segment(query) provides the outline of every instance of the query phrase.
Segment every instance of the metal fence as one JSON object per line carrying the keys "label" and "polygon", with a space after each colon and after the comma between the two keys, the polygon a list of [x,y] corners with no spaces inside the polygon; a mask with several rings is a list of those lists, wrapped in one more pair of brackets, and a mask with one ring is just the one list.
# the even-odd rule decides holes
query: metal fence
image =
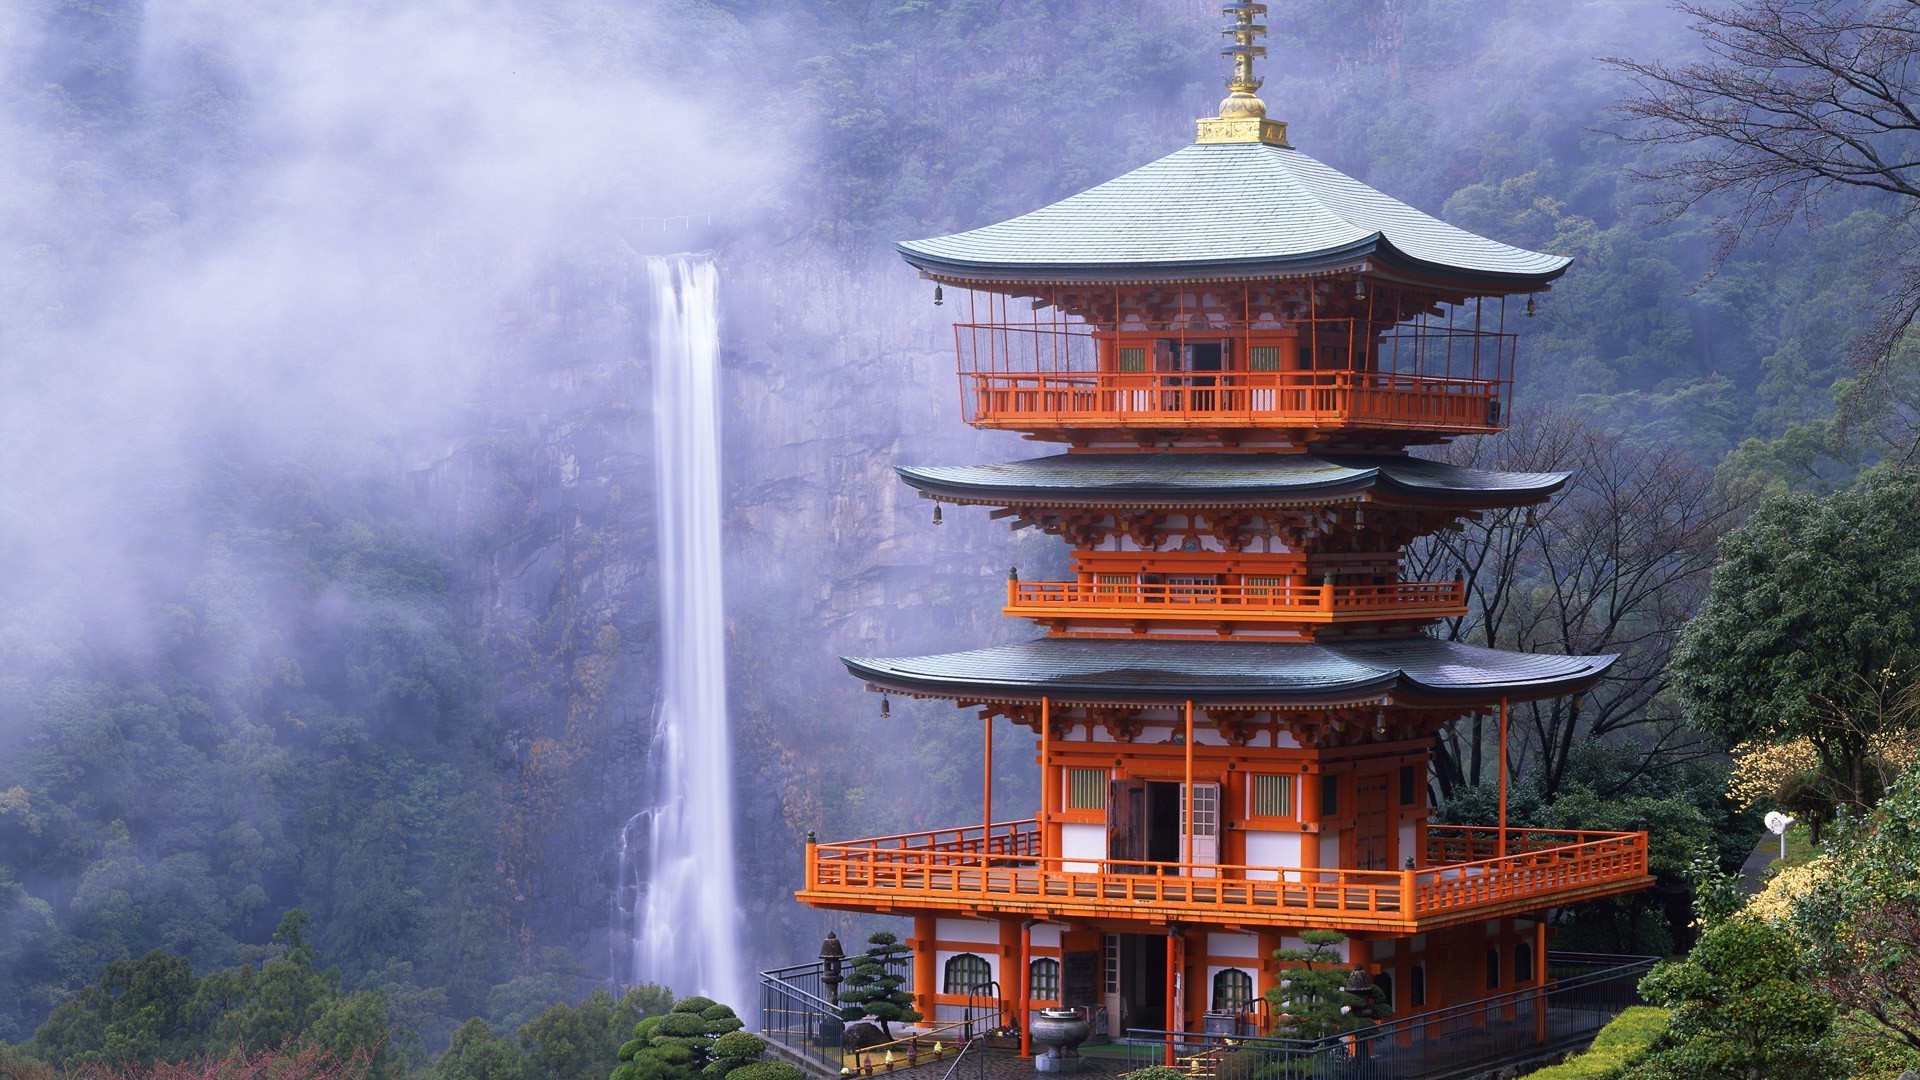
{"label": "metal fence", "polygon": [[[844,1057],[842,1042],[844,1026],[839,1017],[838,1006],[828,1001],[823,980],[823,965],[817,961],[762,972],[760,981],[761,999],[761,1032],[764,1037],[835,1074],[842,1068]],[[904,973],[911,979],[910,969]]]}
{"label": "metal fence", "polygon": [[1127,1033],[1129,1070],[1165,1063],[1170,1046],[1175,1062],[1194,1074],[1221,1080],[1320,1080],[1440,1080],[1472,1076],[1501,1065],[1538,1057],[1586,1040],[1625,1009],[1640,1002],[1637,986],[1656,958],[1597,954],[1555,953],[1548,956],[1550,983],[1544,988],[1529,987],[1456,1006],[1389,1021],[1363,1031],[1315,1041],[1130,1029]]}

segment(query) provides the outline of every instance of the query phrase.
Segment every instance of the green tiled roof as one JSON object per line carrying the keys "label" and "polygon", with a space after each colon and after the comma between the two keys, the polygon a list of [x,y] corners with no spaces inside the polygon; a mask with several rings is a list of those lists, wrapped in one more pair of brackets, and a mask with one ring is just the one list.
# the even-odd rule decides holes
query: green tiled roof
{"label": "green tiled roof", "polygon": [[1245,278],[1346,268],[1364,259],[1494,285],[1533,286],[1558,278],[1570,260],[1500,243],[1445,223],[1341,173],[1297,150],[1258,143],[1192,145],[1115,179],[1030,213],[979,229],[897,245],[908,262],[928,272],[958,280],[1065,282],[1170,280],[1208,271],[1210,277]]}
{"label": "green tiled roof", "polygon": [[1314,643],[1123,641],[1051,638],[948,654],[900,658],[842,658],[851,672],[874,686],[909,694],[989,701],[1029,701],[1045,696],[1064,701],[1099,703],[1192,701],[1217,704],[1337,704],[1388,696],[1398,701],[1484,701],[1504,696],[1525,699],[1552,697],[1580,691],[1597,679],[1617,657],[1528,654],[1470,646],[1423,635],[1399,639]]}
{"label": "green tiled roof", "polygon": [[1405,498],[1475,507],[1492,507],[1541,501],[1559,489],[1571,474],[1502,472],[1474,469],[1407,456],[1301,453],[1072,453],[991,465],[940,467],[895,467],[905,482],[937,499],[972,502],[1042,502],[1061,505],[1155,504],[1160,505],[1254,506],[1289,500],[1336,497],[1366,491]]}

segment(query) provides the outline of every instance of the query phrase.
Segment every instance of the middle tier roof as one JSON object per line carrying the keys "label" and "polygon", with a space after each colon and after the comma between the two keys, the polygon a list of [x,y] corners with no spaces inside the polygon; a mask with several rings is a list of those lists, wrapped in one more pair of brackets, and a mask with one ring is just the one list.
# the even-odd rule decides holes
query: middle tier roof
{"label": "middle tier roof", "polygon": [[1483,470],[1407,456],[1296,452],[1270,453],[1127,453],[1070,453],[991,465],[895,467],[905,483],[942,502],[997,505],[1132,506],[1143,508],[1260,506],[1329,501],[1360,496],[1421,504],[1443,503],[1466,507],[1494,507],[1543,501],[1564,485],[1571,473],[1526,473]]}
{"label": "middle tier roof", "polygon": [[877,688],[910,695],[982,702],[1037,702],[1043,697],[1062,703],[1113,705],[1192,701],[1202,705],[1244,707],[1335,707],[1374,700],[1409,704],[1479,702],[1501,698],[1538,699],[1580,692],[1596,681],[1617,656],[1565,656],[1490,649],[1419,635],[1405,638],[1301,643],[1114,641],[1050,638],[960,652],[904,658],[841,658],[851,672]]}

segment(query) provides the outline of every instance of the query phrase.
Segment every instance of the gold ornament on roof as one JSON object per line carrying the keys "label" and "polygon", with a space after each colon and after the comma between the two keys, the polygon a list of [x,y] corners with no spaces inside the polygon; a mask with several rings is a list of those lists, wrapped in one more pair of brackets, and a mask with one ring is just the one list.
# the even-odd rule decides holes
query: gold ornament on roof
{"label": "gold ornament on roof", "polygon": [[1224,82],[1230,94],[1221,103],[1218,116],[1199,120],[1199,143],[1259,143],[1287,147],[1285,122],[1267,119],[1265,103],[1255,94],[1264,81],[1254,74],[1254,58],[1266,55],[1266,48],[1256,42],[1267,32],[1267,27],[1256,20],[1267,13],[1267,5],[1246,0],[1236,0],[1223,6],[1222,12],[1234,20],[1223,34],[1234,42],[1222,50],[1222,55],[1233,58],[1235,70]]}

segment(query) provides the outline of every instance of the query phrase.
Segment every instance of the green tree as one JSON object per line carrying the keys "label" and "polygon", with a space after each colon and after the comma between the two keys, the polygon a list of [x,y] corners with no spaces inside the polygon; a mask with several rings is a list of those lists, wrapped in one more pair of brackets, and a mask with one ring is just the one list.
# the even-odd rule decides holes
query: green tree
{"label": "green tree", "polygon": [[620,1042],[615,1022],[615,1003],[607,989],[599,988],[578,1005],[559,1003],[550,1006],[519,1030],[518,1037],[529,1074],[551,1080],[598,1080],[614,1066]]}
{"label": "green tree", "polygon": [[494,1034],[485,1021],[479,1018],[472,1018],[455,1031],[447,1048],[434,1063],[430,1075],[432,1080],[522,1080],[525,1064],[523,1056],[512,1040]]}
{"label": "green tree", "polygon": [[1664,962],[1642,979],[1641,992],[1649,1003],[1673,1010],[1664,1047],[1625,1075],[1634,1080],[1825,1080],[1844,1075],[1828,1038],[1836,1015],[1832,1003],[1809,984],[1794,945],[1784,930],[1742,913],[1709,927],[1685,959]]}
{"label": "green tree", "polygon": [[1855,1026],[1866,1037],[1895,1042],[1904,1053],[1920,1052],[1920,875],[1920,770],[1911,770],[1898,779],[1870,819],[1843,818],[1825,844],[1816,886],[1796,899],[1789,924],[1815,986],[1843,1008],[1872,1020]]}
{"label": "green tree", "polygon": [[619,1047],[611,1080],[690,1080],[697,1076],[719,1077],[754,1062],[765,1049],[764,1042],[742,1030],[744,1025],[730,1007],[697,995],[680,1000],[666,1015],[648,1016],[633,1026],[632,1038]]}
{"label": "green tree", "polygon": [[183,1058],[200,1049],[202,1032],[194,1002],[197,984],[188,961],[156,950],[139,958],[109,963],[98,984],[56,1010],[27,1045],[28,1052],[38,1059],[64,1067],[95,1065],[122,1067]]}
{"label": "green tree", "polygon": [[902,989],[905,982],[904,967],[912,953],[893,933],[878,931],[869,936],[867,949],[852,959],[850,970],[839,992],[840,1018],[846,1022],[870,1018],[878,1022],[885,1037],[892,1039],[891,1022],[915,1023],[922,1017],[913,1007],[913,994]]}
{"label": "green tree", "polygon": [[1683,631],[1673,661],[1674,681],[1694,726],[1729,745],[1808,738],[1819,755],[1828,803],[1872,804],[1876,797],[1868,767],[1871,742],[1890,727],[1910,725],[1913,711],[1906,703],[1920,660],[1920,544],[1920,474],[1881,469],[1868,472],[1851,488],[1825,497],[1790,495],[1769,500],[1721,544],[1706,604]]}
{"label": "green tree", "polygon": [[1363,988],[1348,985],[1352,974],[1336,949],[1347,937],[1336,931],[1308,929],[1299,935],[1306,948],[1276,950],[1274,958],[1295,966],[1286,969],[1279,984],[1266,992],[1275,1020],[1275,1033],[1285,1038],[1313,1040],[1368,1027],[1389,1014],[1378,989],[1369,980]]}
{"label": "green tree", "polygon": [[281,1047],[309,1032],[340,993],[340,975],[336,969],[316,967],[317,951],[309,940],[313,920],[302,910],[293,909],[287,912],[273,938],[283,951],[255,972],[243,969],[236,978],[237,1007],[229,1010],[215,1022],[213,1037],[222,1046],[241,1044],[256,1047]]}

